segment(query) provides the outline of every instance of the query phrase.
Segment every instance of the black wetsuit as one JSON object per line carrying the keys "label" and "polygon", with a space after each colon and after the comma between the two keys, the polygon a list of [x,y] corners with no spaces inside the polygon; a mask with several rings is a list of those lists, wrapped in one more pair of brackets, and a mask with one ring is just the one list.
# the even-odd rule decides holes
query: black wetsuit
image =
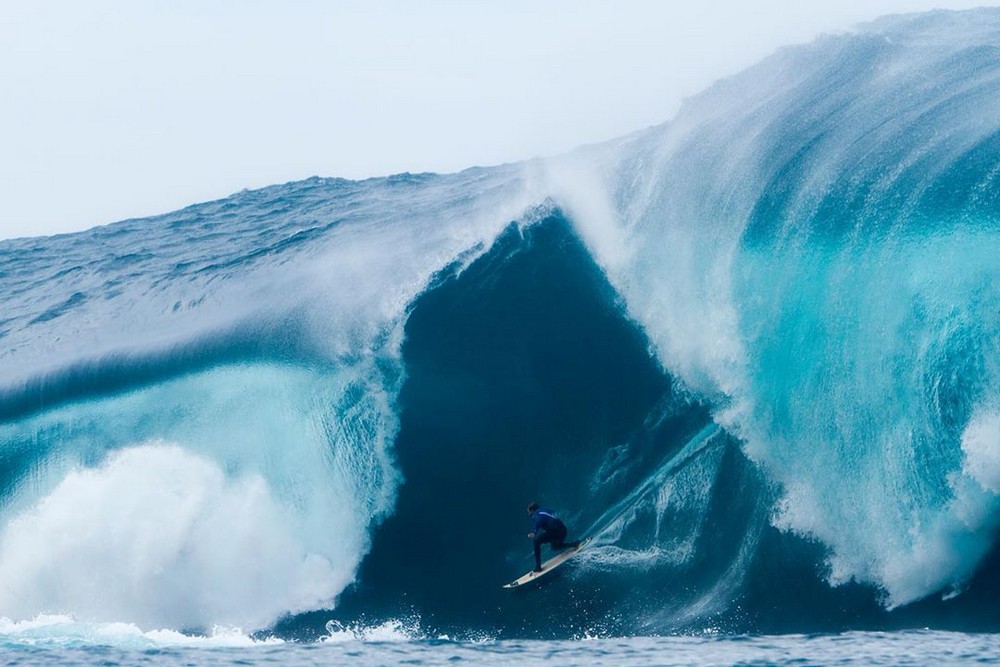
{"label": "black wetsuit", "polygon": [[550,543],[553,549],[560,550],[578,546],[579,542],[566,543],[567,529],[561,520],[557,518],[552,510],[545,508],[539,508],[531,514],[534,536],[533,541],[536,570],[541,570],[541,544]]}

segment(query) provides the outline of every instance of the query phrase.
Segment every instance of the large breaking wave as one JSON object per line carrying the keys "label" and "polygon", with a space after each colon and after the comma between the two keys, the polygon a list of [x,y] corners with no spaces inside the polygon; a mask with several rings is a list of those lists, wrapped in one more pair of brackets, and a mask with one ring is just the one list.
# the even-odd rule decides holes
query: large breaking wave
{"label": "large breaking wave", "polygon": [[[358,182],[314,178],[78,234],[0,243],[0,614],[16,624],[44,614],[69,614],[83,622],[194,630],[224,625],[310,638],[332,618],[346,627],[407,617],[432,632],[474,636],[569,636],[652,633],[697,629],[794,631],[921,624],[995,629],[1000,472],[1000,10],[893,17],[774,56],[690,100],[671,123],[555,159],[442,175],[404,175]],[[545,587],[511,596],[498,587],[530,562],[522,505],[535,497],[563,509],[574,531],[596,535],[595,545]]]}

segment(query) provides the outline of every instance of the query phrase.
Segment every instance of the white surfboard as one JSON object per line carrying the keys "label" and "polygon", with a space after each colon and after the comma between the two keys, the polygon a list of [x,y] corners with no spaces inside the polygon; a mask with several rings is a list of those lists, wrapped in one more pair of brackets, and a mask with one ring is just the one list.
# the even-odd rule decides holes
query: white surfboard
{"label": "white surfboard", "polygon": [[588,538],[581,541],[577,547],[563,551],[551,559],[543,563],[541,570],[537,572],[531,571],[517,579],[503,586],[503,588],[515,588],[534,581],[550,572],[583,550],[592,539]]}

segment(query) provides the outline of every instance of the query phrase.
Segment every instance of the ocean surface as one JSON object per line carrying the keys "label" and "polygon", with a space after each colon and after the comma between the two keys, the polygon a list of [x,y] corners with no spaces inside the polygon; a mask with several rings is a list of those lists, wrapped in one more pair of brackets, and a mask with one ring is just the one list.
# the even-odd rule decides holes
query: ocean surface
{"label": "ocean surface", "polygon": [[[894,16],[778,53],[688,100],[675,118],[659,126],[558,157],[447,174],[404,174],[361,181],[314,177],[75,234],[0,241],[0,654],[4,663],[363,664],[915,664],[996,661],[1000,613],[1000,9]],[[558,510],[574,536],[593,536],[593,545],[537,585],[509,592],[500,588],[532,565],[525,506],[534,499]]]}
{"label": "ocean surface", "polygon": [[909,631],[889,633],[854,632],[835,635],[689,636],[562,640],[518,640],[458,642],[447,639],[406,639],[389,637],[394,631],[376,631],[366,638],[329,638],[321,642],[301,643],[265,642],[253,645],[219,638],[210,647],[191,640],[174,643],[150,640],[146,646],[134,637],[130,646],[96,646],[71,642],[56,646],[37,646],[27,643],[4,653],[0,663],[9,666],[43,664],[78,665],[288,665],[292,667],[311,665],[518,665],[575,666],[618,665],[668,667],[742,665],[840,665],[844,666],[994,664],[1000,659],[1000,641],[995,634],[971,634],[925,631]]}

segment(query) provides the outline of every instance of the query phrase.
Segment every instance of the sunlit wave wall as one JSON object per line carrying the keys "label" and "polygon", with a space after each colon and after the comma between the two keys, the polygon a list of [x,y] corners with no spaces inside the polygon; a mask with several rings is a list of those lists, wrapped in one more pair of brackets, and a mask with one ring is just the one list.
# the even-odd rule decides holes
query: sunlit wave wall
{"label": "sunlit wave wall", "polygon": [[[662,365],[699,395],[712,398],[717,419],[744,440],[744,450],[783,489],[773,517],[776,525],[819,540],[829,548],[828,577],[832,584],[855,580],[880,586],[890,607],[962,585],[992,544],[998,519],[997,470],[1000,463],[1000,47],[1000,21],[995,10],[955,14],[940,12],[877,21],[853,33],[823,38],[807,48],[789,48],[692,100],[672,123],[640,134],[588,172],[569,162],[553,172],[588,242],[653,342]],[[603,200],[576,183],[605,184]]]}

